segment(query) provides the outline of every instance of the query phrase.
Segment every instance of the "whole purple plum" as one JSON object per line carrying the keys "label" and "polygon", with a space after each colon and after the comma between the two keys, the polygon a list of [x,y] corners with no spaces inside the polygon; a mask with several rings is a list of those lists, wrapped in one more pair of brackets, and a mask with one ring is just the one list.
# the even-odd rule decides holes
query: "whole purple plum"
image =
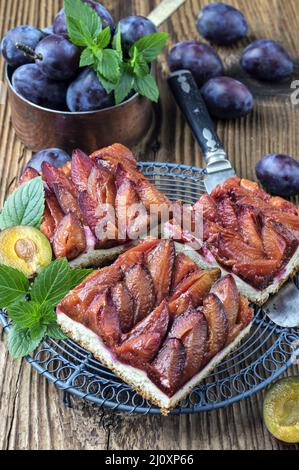
{"label": "whole purple plum", "polygon": [[217,52],[211,47],[205,44],[200,43],[194,40],[185,41],[175,44],[170,51],[168,57],[168,63],[171,71],[174,71],[182,69],[186,69],[191,71],[198,85],[201,86],[208,80],[213,77],[218,76],[223,74],[223,64]]}

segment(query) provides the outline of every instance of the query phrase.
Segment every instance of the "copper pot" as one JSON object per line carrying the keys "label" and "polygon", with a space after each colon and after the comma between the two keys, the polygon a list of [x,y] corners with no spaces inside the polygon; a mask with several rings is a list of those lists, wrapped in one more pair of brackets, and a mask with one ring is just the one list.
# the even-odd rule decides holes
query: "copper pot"
{"label": "copper pot", "polygon": [[81,112],[66,112],[47,109],[32,103],[17,93],[12,86],[11,79],[13,71],[12,67],[6,66],[6,78],[8,85],[12,123],[18,137],[26,146],[35,151],[50,147],[59,147],[70,153],[74,148],[80,148],[89,154],[96,149],[118,142],[128,146],[135,146],[147,132],[151,126],[153,115],[152,103],[147,99],[137,94],[119,105],[97,111]]}

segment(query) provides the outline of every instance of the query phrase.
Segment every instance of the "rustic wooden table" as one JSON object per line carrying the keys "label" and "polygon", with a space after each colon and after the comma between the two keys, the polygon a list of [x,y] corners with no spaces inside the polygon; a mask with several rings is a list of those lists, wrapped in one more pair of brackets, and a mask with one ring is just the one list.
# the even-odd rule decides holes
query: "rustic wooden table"
{"label": "rustic wooden table", "polygon": [[[131,416],[100,409],[80,400],[72,400],[73,408],[64,407],[62,393],[31,369],[25,361],[12,361],[7,352],[4,333],[0,331],[0,449],[223,449],[279,449],[288,447],[272,439],[263,425],[261,414],[263,392],[232,406],[217,411],[189,416]],[[291,90],[289,82],[275,86],[258,85],[252,81],[251,85],[257,98],[254,112],[245,119],[233,122],[217,123],[217,129],[228,150],[230,158],[238,174],[251,178],[255,178],[254,169],[255,163],[263,154],[271,152],[284,152],[299,157],[299,134],[298,130],[299,106],[292,105],[290,98]],[[227,49],[219,48],[220,54],[231,73],[240,75],[236,62],[243,46],[254,39],[268,37],[281,41],[296,59],[299,55],[299,0],[230,0],[229,3],[239,7],[246,15],[251,26],[249,37],[237,46]],[[137,157],[141,159],[176,162],[197,165],[202,165],[201,156],[189,130],[173,102],[164,79],[167,72],[165,58],[161,57],[156,68],[161,94],[161,102],[157,110],[157,118],[154,133],[135,149]],[[30,157],[30,153],[16,137],[10,122],[10,113],[6,87],[1,82],[0,129],[0,204],[2,204],[8,192],[14,188],[16,180],[24,164]],[[30,24],[44,27],[52,23],[53,17],[61,6],[61,0],[0,0],[0,19],[1,37],[12,27],[22,24]],[[195,25],[195,19],[201,6],[209,2],[198,0],[187,0],[184,6],[179,9],[161,28],[171,34],[171,42],[198,37]],[[160,0],[105,0],[104,5],[109,7],[116,19],[133,13],[147,15]],[[298,374],[299,368],[294,366],[287,374]]]}

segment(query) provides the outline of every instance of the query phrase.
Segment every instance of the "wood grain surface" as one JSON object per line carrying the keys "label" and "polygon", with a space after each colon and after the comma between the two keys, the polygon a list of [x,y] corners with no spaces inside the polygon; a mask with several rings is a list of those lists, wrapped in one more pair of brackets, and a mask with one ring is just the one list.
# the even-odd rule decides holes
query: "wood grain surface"
{"label": "wood grain surface", "polygon": [[[263,392],[232,406],[217,411],[189,416],[170,417],[127,415],[103,410],[78,399],[72,399],[73,408],[66,407],[63,402],[63,394],[34,371],[23,361],[12,361],[8,355],[5,342],[5,335],[3,330],[0,334],[0,449],[238,449],[284,449],[291,448],[272,439],[263,425],[261,414]],[[238,174],[251,178],[255,177],[254,169],[255,163],[263,154],[271,152],[284,152],[299,158],[299,106],[292,105],[290,98],[290,79],[276,86],[261,84],[246,78],[257,97],[254,110],[247,118],[233,122],[217,122],[217,130],[227,149],[231,160]],[[236,76],[242,76],[237,64],[242,47],[255,38],[269,37],[281,41],[296,60],[299,56],[299,0],[229,0],[228,2],[240,8],[246,15],[250,24],[250,36],[236,46],[229,48],[218,48],[228,72]],[[164,54],[155,66],[161,92],[161,102],[156,108],[156,123],[154,132],[135,149],[137,157],[144,160],[173,161],[196,165],[202,165],[200,152],[170,95],[165,80],[167,68]],[[30,153],[16,137],[10,123],[10,114],[6,88],[2,81],[0,91],[0,205],[13,187],[24,164],[30,157]],[[0,20],[1,36],[12,27],[22,24],[30,24],[43,27],[52,23],[53,17],[63,3],[59,0],[0,0]],[[186,0],[186,3],[160,28],[171,33],[171,43],[192,38],[199,38],[195,25],[195,19],[200,9],[208,1]],[[104,5],[109,7],[116,19],[131,14],[147,15],[160,0],[103,0]],[[298,367],[288,370],[288,375],[298,374]]]}

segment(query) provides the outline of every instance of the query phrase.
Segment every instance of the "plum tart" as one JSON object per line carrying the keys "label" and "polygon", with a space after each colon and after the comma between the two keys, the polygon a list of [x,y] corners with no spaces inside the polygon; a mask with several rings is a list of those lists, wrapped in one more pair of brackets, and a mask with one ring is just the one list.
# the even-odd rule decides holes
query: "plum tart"
{"label": "plum tart", "polygon": [[238,343],[249,331],[253,317],[253,311],[247,299],[239,294],[234,278],[230,273],[222,278],[220,269],[202,269],[188,256],[190,248],[176,244],[171,240],[148,239],[140,243],[123,254],[111,265],[94,272],[64,298],[57,308],[58,323],[66,334],[86,348],[145,398],[150,400],[166,413],[190,392]]}

